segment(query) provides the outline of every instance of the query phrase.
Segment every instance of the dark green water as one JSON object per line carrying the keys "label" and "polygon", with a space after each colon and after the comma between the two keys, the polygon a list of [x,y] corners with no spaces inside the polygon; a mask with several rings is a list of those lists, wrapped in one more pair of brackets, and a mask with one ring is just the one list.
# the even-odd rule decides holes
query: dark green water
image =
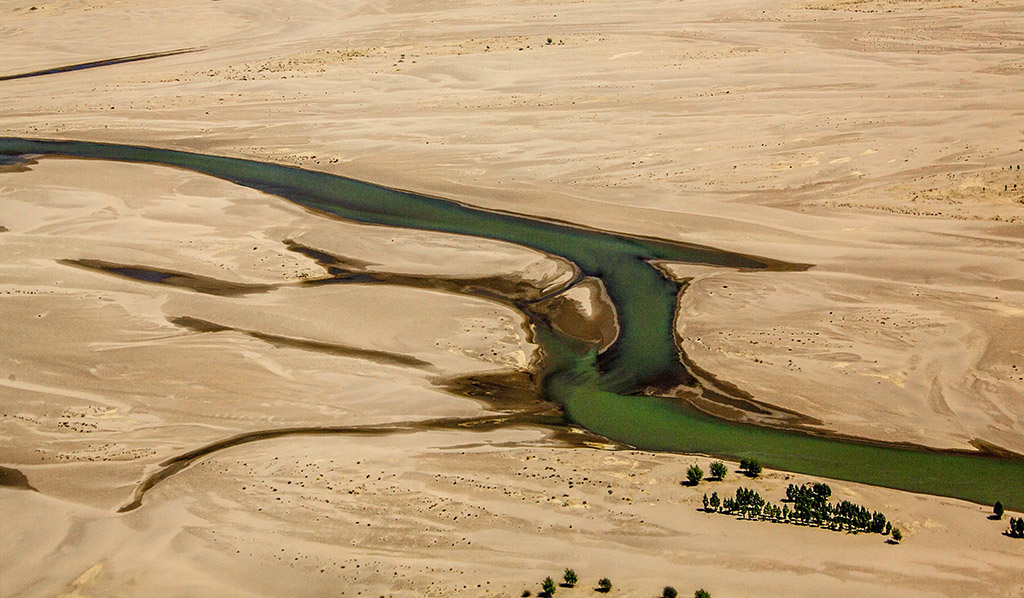
{"label": "dark green water", "polygon": [[620,336],[612,347],[600,356],[542,326],[536,329],[547,360],[543,393],[563,405],[569,417],[584,427],[615,440],[646,449],[704,453],[738,458],[754,456],[769,467],[965,499],[989,505],[999,499],[1010,508],[1024,508],[1024,462],[976,454],[939,452],[872,445],[722,421],[670,400],[636,395],[642,390],[695,382],[682,365],[674,333],[674,318],[680,288],[648,263],[651,259],[746,268],[785,267],[779,263],[702,247],[597,231],[575,226],[466,207],[458,203],[390,189],[324,173],[261,162],[134,146],[0,138],[0,155],[52,155],[176,166],[274,194],[304,206],[363,223],[455,233],[510,242],[560,256],[574,262],[584,274],[601,278],[619,315]]}

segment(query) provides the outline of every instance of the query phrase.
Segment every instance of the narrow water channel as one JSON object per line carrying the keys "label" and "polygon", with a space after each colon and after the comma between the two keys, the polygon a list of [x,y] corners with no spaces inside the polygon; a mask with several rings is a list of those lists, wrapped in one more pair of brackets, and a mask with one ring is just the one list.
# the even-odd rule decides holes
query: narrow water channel
{"label": "narrow water channel", "polygon": [[584,275],[600,278],[617,310],[620,332],[615,344],[601,354],[536,322],[535,329],[544,354],[543,394],[563,406],[568,417],[593,432],[643,449],[703,453],[736,458],[755,457],[768,467],[958,498],[989,504],[999,500],[1010,508],[1024,508],[1024,461],[964,451],[936,451],[823,436],[726,421],[706,415],[682,401],[644,395],[677,386],[702,384],[684,368],[675,331],[675,316],[681,287],[651,264],[657,260],[756,269],[800,269],[796,265],[680,243],[593,230],[578,226],[469,207],[455,202],[391,189],[325,173],[269,163],[126,145],[0,138],[0,156],[61,156],[156,164],[183,168],[277,195],[305,207],[361,223],[445,232],[506,241],[562,257],[575,263]]}

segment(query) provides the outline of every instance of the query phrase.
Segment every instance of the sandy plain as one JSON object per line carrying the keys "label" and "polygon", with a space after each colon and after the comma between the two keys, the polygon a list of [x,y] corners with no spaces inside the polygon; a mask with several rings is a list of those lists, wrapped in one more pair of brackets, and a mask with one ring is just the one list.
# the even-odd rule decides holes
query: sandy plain
{"label": "sandy plain", "polygon": [[[764,401],[819,419],[823,430],[950,449],[985,443],[1024,453],[1024,252],[1023,13],[1013,2],[470,2],[125,2],[0,2],[1,76],[121,56],[190,48],[193,52],[107,67],[0,82],[0,135],[137,143],[294,164],[495,208],[813,265],[807,272],[767,273],[666,266],[692,282],[679,301],[682,345],[693,362]],[[589,583],[607,574],[623,596],[655,595],[665,583],[724,596],[840,595],[1024,596],[1023,544],[1003,537],[979,505],[836,482],[837,494],[884,511],[908,533],[903,546],[813,529],[738,521],[696,511],[702,491],[677,485],[693,456],[657,455],[577,442],[537,424],[427,429],[425,422],[476,420],[515,409],[451,393],[451,381],[478,374],[525,372],[537,356],[521,314],[498,301],[402,286],[308,285],[326,270],[288,242],[317,248],[374,272],[467,281],[514,280],[516,292],[576,310],[573,326],[606,312],[595,286],[556,294],[574,275],[566,263],[509,244],[344,223],[310,214],[269,195],[162,167],[45,159],[27,169],[0,170],[0,330],[0,465],[21,471],[37,492],[0,488],[6,531],[0,546],[0,596],[221,595],[513,595],[570,565]],[[213,454],[154,487],[138,510],[118,514],[142,478],[170,457],[247,431],[323,425],[399,427],[377,435],[296,436],[252,443]],[[227,294],[129,280],[87,266],[98,263],[137,266],[232,286]],[[750,485],[777,499],[789,473],[774,472]],[[216,332],[181,325],[191,320],[214,324]]]}

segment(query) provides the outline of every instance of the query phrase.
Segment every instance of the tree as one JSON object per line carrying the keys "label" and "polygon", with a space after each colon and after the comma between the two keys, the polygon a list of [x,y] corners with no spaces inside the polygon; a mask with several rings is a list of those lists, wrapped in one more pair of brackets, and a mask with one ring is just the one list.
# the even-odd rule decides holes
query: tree
{"label": "tree", "polygon": [[710,469],[711,477],[717,480],[722,480],[727,475],[728,471],[727,467],[724,463],[720,461],[716,461],[710,465]]}
{"label": "tree", "polygon": [[598,583],[598,587],[599,591],[606,593],[612,589],[612,582],[607,578],[601,578]]}
{"label": "tree", "polygon": [[545,595],[549,597],[554,595],[556,591],[556,587],[555,583],[550,576],[544,579],[542,583],[542,589]]}
{"label": "tree", "polygon": [[709,500],[709,504],[713,510],[717,511],[721,503],[720,499],[716,492],[713,492]]}
{"label": "tree", "polygon": [[694,593],[694,598],[711,598],[711,597],[710,593],[703,589],[699,589]]}
{"label": "tree", "polygon": [[564,573],[563,578],[566,586],[571,588],[575,586],[578,581],[578,577],[574,570],[567,568]]}
{"label": "tree", "polygon": [[1024,517],[1018,519],[1011,517],[1009,523],[1009,527],[1008,536],[1015,538],[1024,538]]}
{"label": "tree", "polygon": [[892,531],[892,538],[895,543],[899,543],[902,539],[902,535],[901,531],[897,528],[893,528]]}
{"label": "tree", "polygon": [[687,473],[687,479],[691,485],[696,485],[700,482],[703,477],[704,473],[702,469],[696,464],[689,466]]}
{"label": "tree", "polygon": [[662,598],[677,598],[678,594],[677,590],[671,586],[667,586],[663,588]]}
{"label": "tree", "polygon": [[993,513],[996,519],[1002,519],[1004,512],[1004,508],[1001,502],[997,501],[993,508]]}
{"label": "tree", "polygon": [[742,459],[740,468],[744,473],[750,477],[756,477],[762,473],[762,466],[756,459]]}
{"label": "tree", "polygon": [[707,494],[705,493],[703,496],[702,500],[703,506],[705,511],[709,511],[709,502],[710,502]]}

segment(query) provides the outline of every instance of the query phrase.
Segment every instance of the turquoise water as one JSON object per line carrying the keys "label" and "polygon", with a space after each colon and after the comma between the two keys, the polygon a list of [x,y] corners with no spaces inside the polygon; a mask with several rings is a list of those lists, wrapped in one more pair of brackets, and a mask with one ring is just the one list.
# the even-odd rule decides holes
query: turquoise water
{"label": "turquoise water", "polygon": [[277,195],[303,206],[362,223],[446,232],[506,241],[557,255],[574,262],[584,274],[602,279],[619,317],[620,335],[611,348],[600,356],[552,330],[537,325],[538,338],[545,355],[544,396],[563,405],[569,418],[588,429],[615,440],[646,449],[705,453],[734,458],[753,457],[774,468],[960,498],[987,504],[1000,500],[1012,509],[1024,508],[1024,461],[975,454],[942,452],[880,446],[724,421],[706,415],[676,401],[636,394],[643,390],[695,382],[681,363],[673,326],[680,285],[667,279],[648,262],[658,260],[763,269],[774,264],[766,260],[702,247],[593,230],[577,226],[473,208],[450,201],[394,190],[329,174],[255,161],[124,145],[0,138],[0,155],[56,155],[165,165],[183,168]]}

